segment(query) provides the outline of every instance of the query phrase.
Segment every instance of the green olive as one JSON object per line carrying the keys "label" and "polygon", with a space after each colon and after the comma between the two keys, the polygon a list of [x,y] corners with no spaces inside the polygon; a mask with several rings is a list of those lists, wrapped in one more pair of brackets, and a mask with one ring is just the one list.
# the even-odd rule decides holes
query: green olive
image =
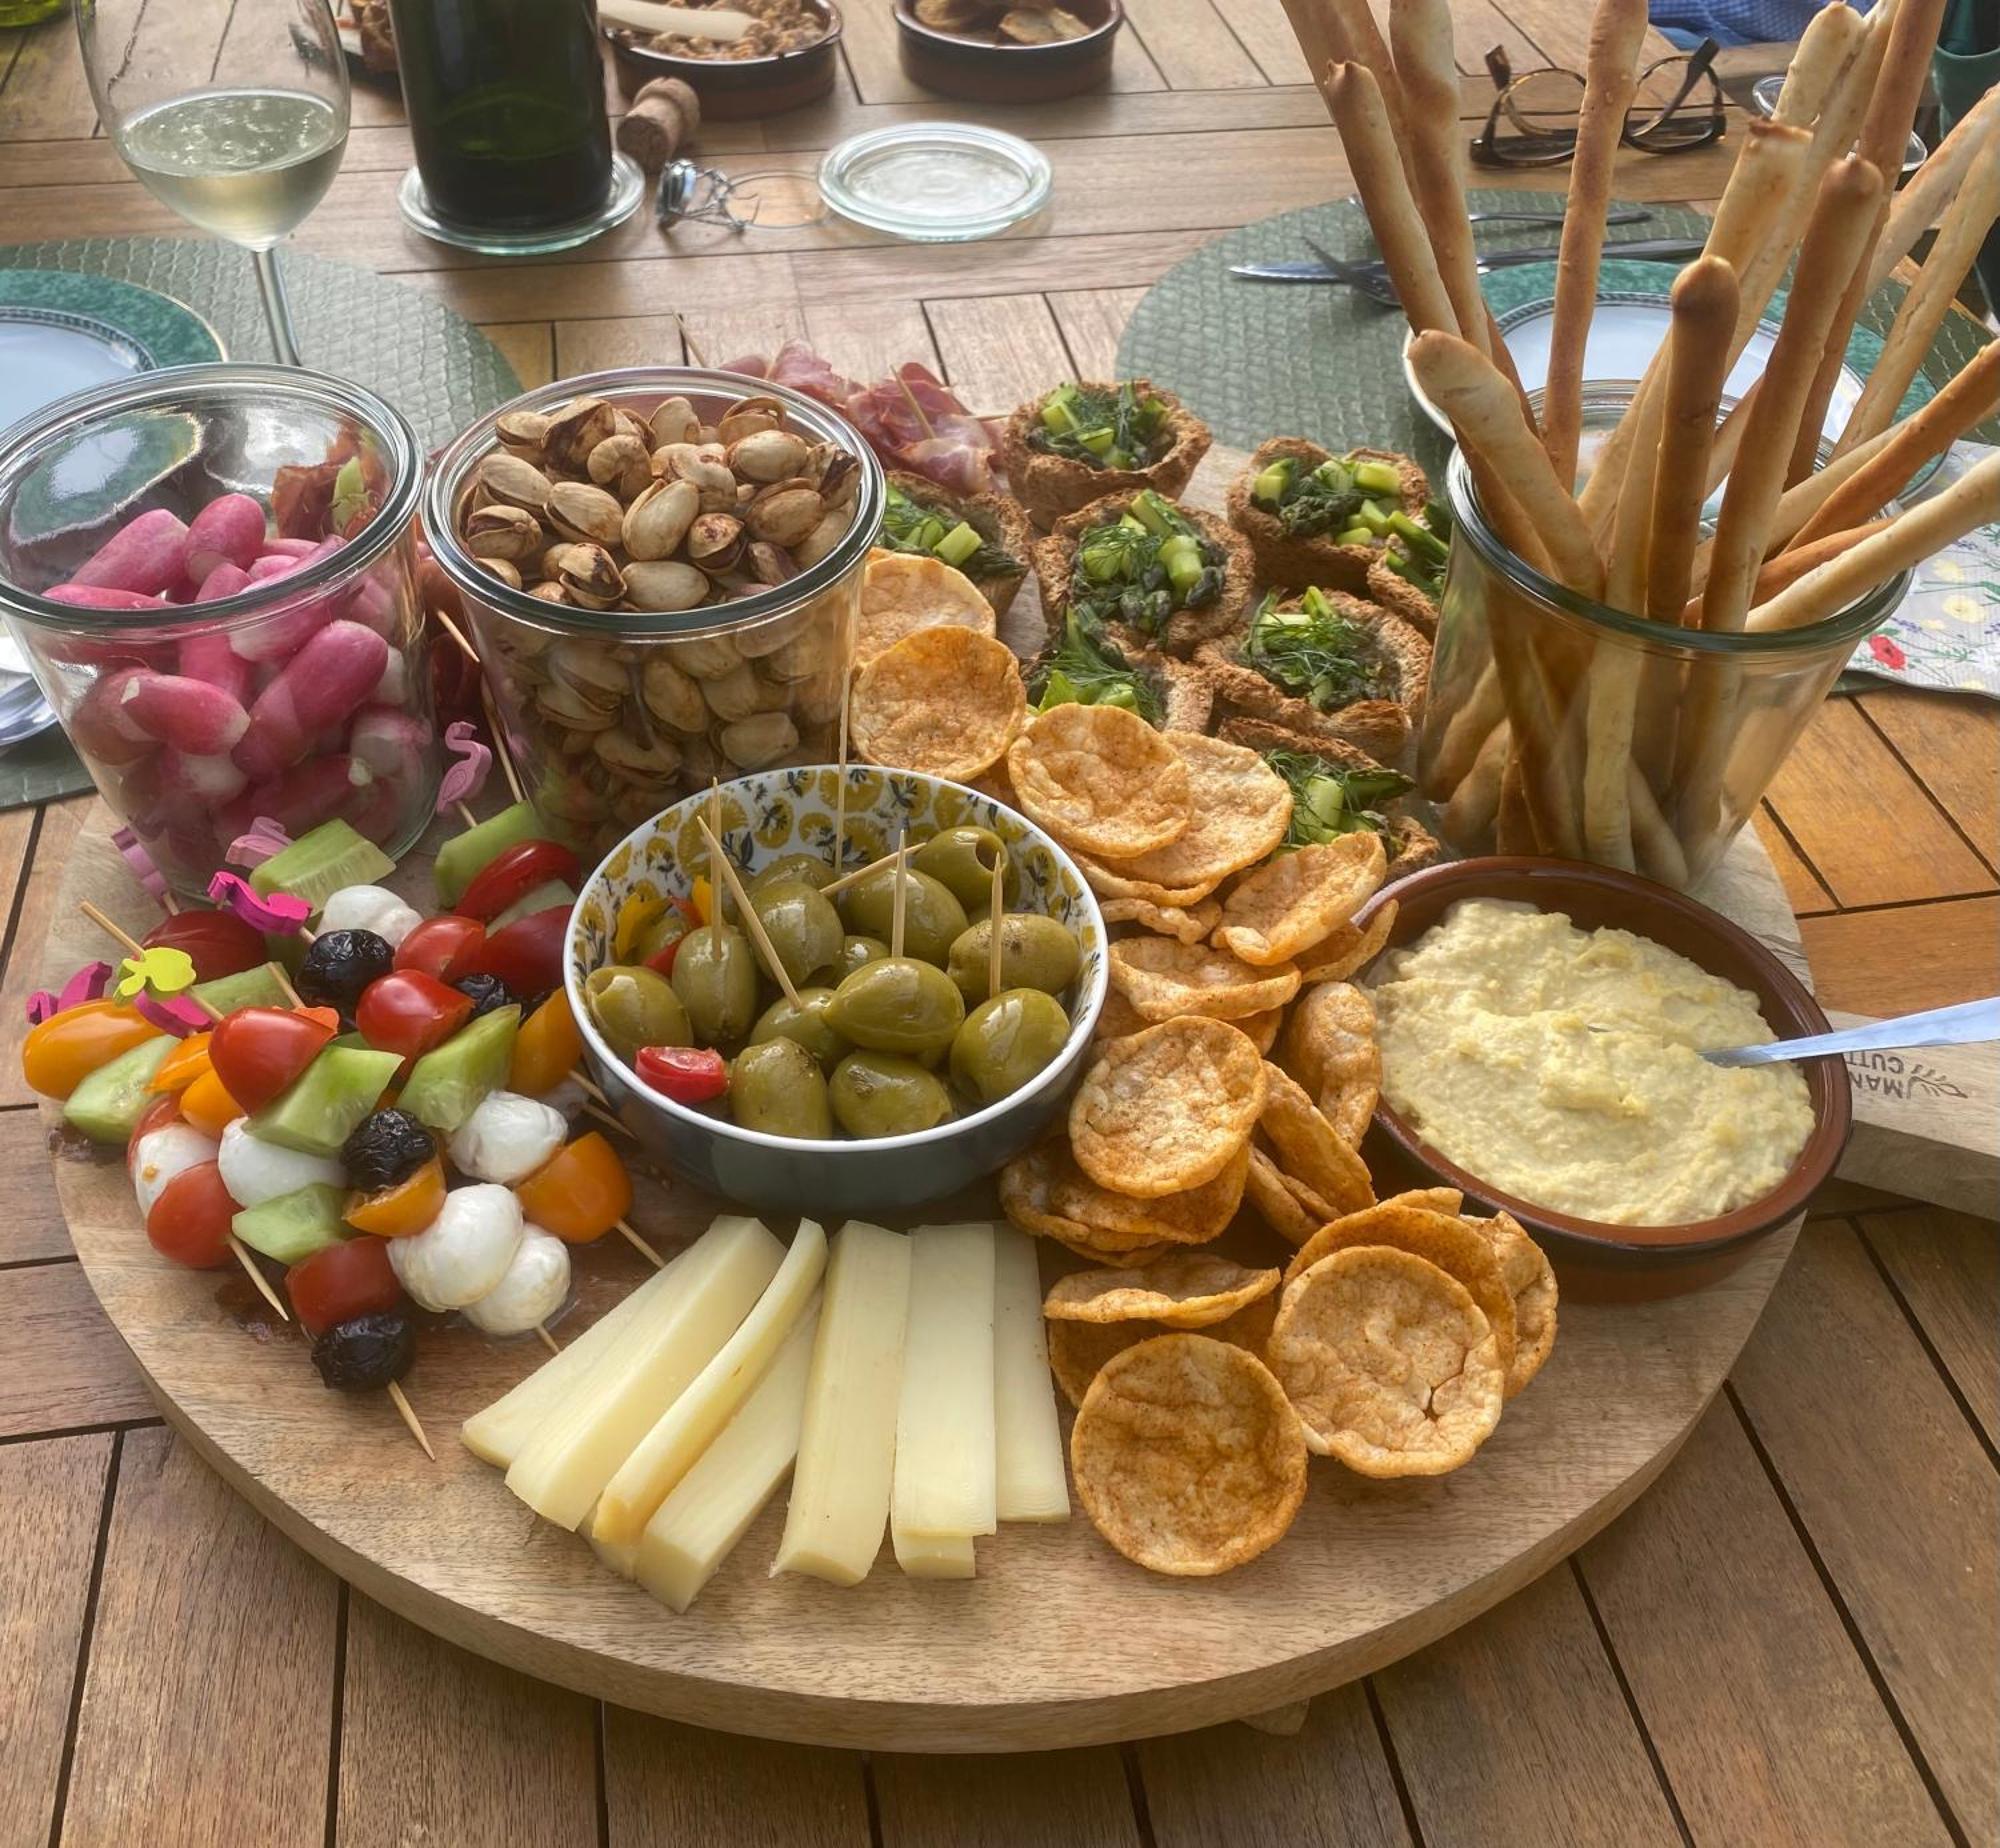
{"label": "green olive", "polygon": [[[906,954],[942,968],[953,941],[967,928],[964,909],[951,890],[929,875],[910,869],[905,875],[903,948]],[[839,900],[848,930],[892,942],[896,868],[885,866],[848,889]]]}
{"label": "green olive", "polygon": [[782,996],[759,1017],[750,1034],[753,1045],[781,1037],[799,1043],[823,1065],[831,1065],[849,1046],[829,1022],[826,1011],[835,991],[827,987],[800,988],[798,1008]]}
{"label": "green olive", "polygon": [[825,971],[816,972],[822,981],[830,979],[835,986],[848,975],[869,963],[888,956],[887,943],[871,936],[851,934],[844,936],[839,954]]}
{"label": "green olive", "polygon": [[795,986],[837,958],[843,939],[842,923],[833,903],[821,895],[817,888],[799,879],[782,879],[764,886],[751,895],[753,907],[779,960]]}
{"label": "green olive", "polygon": [[667,980],[648,968],[612,965],[592,971],[585,983],[586,1003],[593,1022],[620,1057],[630,1061],[642,1046],[686,1046],[692,1043],[689,1015]]}
{"label": "green olive", "polygon": [[[1056,920],[1039,914],[1006,913],[1001,924],[1001,979],[1003,988],[1035,988],[1052,995],[1061,994],[1074,982],[1081,963],[1081,949],[1074,935]],[[969,1003],[987,996],[991,931],[990,920],[983,920],[964,931],[950,946],[948,973]]]}
{"label": "green olive", "polygon": [[948,1048],[964,1017],[964,1001],[942,970],[912,957],[888,958],[872,962],[842,981],[826,1009],[826,1018],[835,1030],[857,1046],[919,1057]]}
{"label": "green olive", "polygon": [[816,890],[831,882],[835,872],[828,857],[801,851],[794,851],[779,856],[757,871],[746,883],[748,892],[754,896],[770,885],[787,880],[802,881]]}
{"label": "green olive", "polygon": [[1045,1069],[1059,1054],[1068,1037],[1071,1022],[1060,1004],[1049,994],[1034,988],[1014,988],[981,1002],[968,1014],[953,1041],[949,1063],[954,1084],[981,1104],[990,1104],[1015,1092]]}
{"label": "green olive", "polygon": [[[909,865],[943,883],[970,913],[976,904],[983,911],[990,906],[992,870],[996,860],[1005,856],[1005,845],[996,833],[978,826],[962,825],[940,831],[910,853]],[[1018,881],[1010,864],[1004,879],[1004,888],[1011,893]]]}
{"label": "green olive", "polygon": [[712,1046],[741,1040],[747,1035],[757,1013],[759,982],[754,950],[742,932],[730,925],[707,925],[690,932],[679,945],[670,981],[701,1044]]}
{"label": "green olive", "polygon": [[813,1056],[791,1038],[776,1038],[746,1046],[732,1061],[728,1097],[732,1121],[747,1129],[794,1138],[822,1140],[832,1137],[833,1123],[827,1082]]}
{"label": "green olive", "polygon": [[866,1139],[912,1133],[934,1127],[952,1116],[951,1098],[943,1082],[916,1061],[887,1053],[859,1049],[844,1056],[827,1081],[834,1118],[850,1136]]}

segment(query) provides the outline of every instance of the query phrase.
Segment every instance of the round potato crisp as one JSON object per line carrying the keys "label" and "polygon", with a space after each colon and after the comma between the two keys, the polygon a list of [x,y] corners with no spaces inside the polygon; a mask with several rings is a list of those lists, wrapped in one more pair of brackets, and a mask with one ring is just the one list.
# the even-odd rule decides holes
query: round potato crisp
{"label": "round potato crisp", "polygon": [[1258,1125],[1274,1149],[1281,1171],[1302,1183],[1336,1214],[1352,1213],[1375,1202],[1372,1180],[1354,1145],[1342,1139],[1308,1094],[1281,1067],[1266,1063],[1266,1102]]}
{"label": "round potato crisp", "polygon": [[[1051,1371],[1072,1407],[1080,1406],[1093,1378],[1114,1355],[1168,1331],[1161,1323],[1146,1321],[1098,1323],[1057,1320],[1045,1324]],[[1200,1332],[1212,1339],[1226,1340],[1263,1360],[1276,1315],[1279,1298],[1274,1294],[1257,1299],[1223,1321],[1208,1326]]]}
{"label": "round potato crisp", "polygon": [[1275,1268],[1254,1270],[1213,1254],[1179,1251],[1144,1269],[1118,1268],[1073,1273],[1058,1280],[1046,1296],[1043,1313],[1046,1319],[1091,1322],[1151,1321],[1173,1328],[1202,1328],[1217,1323],[1277,1289],[1281,1273]]}
{"label": "round potato crisp", "polygon": [[1461,1215],[1461,1221],[1490,1242],[1515,1308],[1515,1346],[1506,1381],[1506,1398],[1512,1399],[1535,1377],[1553,1349],[1557,1327],[1557,1281],[1546,1254],[1510,1214],[1502,1211],[1489,1219]]}
{"label": "round potato crisp", "polygon": [[1200,944],[1218,927],[1222,915],[1221,905],[1212,900],[1201,900],[1191,907],[1158,904],[1146,898],[1107,898],[1100,901],[1100,909],[1106,924],[1136,923],[1151,931],[1186,944]]}
{"label": "round potato crisp", "polygon": [[1287,1532],[1304,1498],[1307,1451],[1301,1421],[1268,1368],[1238,1346],[1197,1334],[1169,1333],[1133,1346],[1104,1364],[1086,1392],[1071,1434],[1071,1466],[1079,1498],[1099,1533],[1124,1556],[1151,1570],[1173,1576],[1210,1576],[1241,1566],[1267,1549]]}
{"label": "round potato crisp", "polygon": [[1387,861],[1380,835],[1359,829],[1324,843],[1310,844],[1259,867],[1247,875],[1226,897],[1216,943],[1245,961],[1262,967],[1282,963],[1320,941],[1350,918],[1381,885]]}
{"label": "round potato crisp", "polygon": [[1068,847],[1114,859],[1164,847],[1188,831],[1193,814],[1188,769],[1165,739],[1135,713],[1117,707],[1068,704],[1038,715],[1009,749],[1006,763],[1020,809]]}
{"label": "round potato crisp", "polygon": [[890,552],[879,548],[871,551],[865,566],[854,641],[853,664],[859,669],[906,636],[934,626],[948,625],[967,628],[990,637],[996,633],[996,618],[985,598],[963,574],[934,557]]}
{"label": "round potato crisp", "polygon": [[1217,948],[1151,936],[1125,938],[1110,945],[1107,970],[1113,987],[1122,992],[1139,1014],[1154,1022],[1188,1014],[1228,1021],[1264,1013],[1288,1003],[1298,989],[1298,975],[1294,968],[1260,970]]}
{"label": "round potato crisp", "polygon": [[1457,1280],[1423,1258],[1391,1247],[1362,1245],[1338,1251],[1313,1265],[1283,1296],[1270,1343],[1270,1364],[1303,1422],[1307,1445],[1367,1477],[1440,1475],[1467,1463],[1499,1421],[1506,1373],[1493,1332],[1473,1298]]}
{"label": "round potato crisp", "polygon": [[1294,1246],[1302,1246],[1325,1220],[1325,1215],[1314,1216],[1311,1206],[1300,1198],[1273,1160],[1265,1151],[1252,1145],[1245,1191],[1256,1211],[1273,1231]]}
{"label": "round potato crisp", "polygon": [[1364,925],[1346,921],[1317,943],[1297,954],[1303,984],[1308,984],[1347,980],[1374,959],[1386,943],[1399,911],[1399,902],[1392,898],[1383,900]]}
{"label": "round potato crisp", "polygon": [[1229,1023],[1183,1016],[1102,1046],[1071,1103],[1068,1123],[1072,1150],[1079,1167],[1102,1186],[1134,1199],[1155,1199],[1194,1188],[1224,1172],[1241,1155],[1265,1102],[1265,1066],[1249,1039]]}
{"label": "round potato crisp", "polygon": [[1240,1205],[1248,1163],[1248,1147],[1207,1183],[1178,1193],[1149,1200],[1134,1199],[1103,1188],[1081,1173],[1060,1131],[1008,1163],[1001,1171],[999,1190],[1003,1210],[1020,1229],[1056,1239],[1089,1260],[1133,1267],[1171,1247],[1206,1243],[1226,1229]]}
{"label": "round potato crisp", "polygon": [[[1303,990],[1280,1038],[1276,1060],[1344,1131],[1357,1121],[1365,1127],[1379,1096],[1381,1068],[1374,1004],[1366,992],[1350,983],[1329,981]],[[1358,1142],[1358,1135],[1348,1135],[1349,1143]]]}
{"label": "round potato crisp", "polygon": [[1284,1023],[1286,1009],[1279,1007],[1239,1018],[1232,1023],[1251,1038],[1261,1054],[1268,1056]]}
{"label": "round potato crisp", "polygon": [[998,763],[1025,721],[1027,695],[1013,651],[994,638],[958,625],[919,630],[881,652],[859,672],[851,695],[850,735],[856,752],[871,763],[919,772],[964,784]]}
{"label": "round potato crisp", "polygon": [[[1185,767],[1193,815],[1190,827],[1170,844],[1135,856],[1086,850],[1113,863],[1107,870],[1129,888],[1112,896],[1152,897],[1156,902],[1189,904],[1209,895],[1224,878],[1264,859],[1282,842],[1291,820],[1292,800],[1288,785],[1255,751],[1191,732],[1169,731],[1159,735]],[[1192,898],[1159,898],[1158,892],[1192,892]]]}

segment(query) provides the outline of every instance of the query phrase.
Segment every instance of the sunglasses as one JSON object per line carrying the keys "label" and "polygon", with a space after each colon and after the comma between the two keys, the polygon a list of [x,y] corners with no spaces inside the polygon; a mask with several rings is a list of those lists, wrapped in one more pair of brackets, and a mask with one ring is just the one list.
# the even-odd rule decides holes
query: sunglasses
{"label": "sunglasses", "polygon": [[[1580,73],[1555,65],[1516,77],[1504,49],[1497,46],[1486,54],[1485,65],[1498,93],[1470,153],[1475,164],[1492,168],[1545,167],[1566,163],[1574,154],[1586,80]],[[1723,94],[1712,68],[1719,45],[1706,38],[1693,52],[1674,54],[1647,67],[1639,77],[1635,103],[1628,112],[1620,136],[1621,143],[1645,154],[1667,154],[1705,146],[1721,139],[1725,129]]]}

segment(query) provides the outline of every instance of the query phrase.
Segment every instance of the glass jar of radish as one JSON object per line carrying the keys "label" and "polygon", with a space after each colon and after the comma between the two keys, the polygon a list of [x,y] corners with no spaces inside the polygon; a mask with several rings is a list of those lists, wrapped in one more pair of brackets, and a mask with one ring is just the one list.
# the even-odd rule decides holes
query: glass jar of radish
{"label": "glass jar of radish", "polygon": [[440,772],[413,520],[422,484],[422,454],[407,420],[370,391],[311,371],[223,363],[161,370],[61,400],[0,438],[0,611],[104,798],[145,846],[171,887],[199,895],[235,838],[266,817],[295,835],[338,816],[394,856],[414,843],[430,820]]}

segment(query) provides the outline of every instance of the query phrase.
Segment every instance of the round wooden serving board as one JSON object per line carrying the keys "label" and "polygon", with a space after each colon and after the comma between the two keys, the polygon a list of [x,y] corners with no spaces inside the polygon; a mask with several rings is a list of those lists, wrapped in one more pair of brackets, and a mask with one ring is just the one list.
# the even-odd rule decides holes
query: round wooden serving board
{"label": "round wooden serving board", "polygon": [[[240,1275],[176,1268],[146,1243],[121,1161],[58,1155],[58,1191],[85,1273],[172,1423],[216,1470],[287,1535],[371,1597],[457,1644],[594,1696],[715,1728],[843,1747],[944,1751],[1027,1750],[1169,1733],[1259,1712],[1369,1673],[1467,1621],[1545,1570],[1620,1513],[1663,1468],[1728,1372],[1786,1259],[1794,1229],[1773,1236],[1733,1275],[1698,1292],[1639,1306],[1564,1302],[1554,1357],[1469,1466],[1445,1479],[1370,1482],[1316,1459],[1304,1508],[1288,1537],[1252,1565],[1212,1580],[1149,1575],[1111,1551],[1079,1511],[1065,1527],[1014,1526],[980,1542],[974,1582],[910,1581],[888,1553],[859,1588],[767,1574],[784,1514],[780,1493],[687,1615],[678,1617],[602,1567],[583,1540],[536,1518],[456,1440],[456,1425],[530,1372],[544,1356],[532,1339],[497,1344],[462,1326],[426,1329],[408,1389],[439,1451],[426,1461],[381,1394],[352,1397],[322,1388],[295,1328],[273,1329]],[[100,804],[67,870],[44,979],[105,951],[75,907],[88,897],[138,934],[154,920],[112,846]],[[1800,961],[1789,911],[1761,849],[1747,840],[1712,899]],[[614,1236],[577,1254],[577,1300],[555,1332],[568,1339],[639,1281],[644,1262]],[[633,1216],[662,1247],[703,1231],[719,1203],[655,1188]],[[414,855],[397,882],[428,892],[428,858]],[[956,1203],[937,1219],[995,1212],[990,1198]]]}

